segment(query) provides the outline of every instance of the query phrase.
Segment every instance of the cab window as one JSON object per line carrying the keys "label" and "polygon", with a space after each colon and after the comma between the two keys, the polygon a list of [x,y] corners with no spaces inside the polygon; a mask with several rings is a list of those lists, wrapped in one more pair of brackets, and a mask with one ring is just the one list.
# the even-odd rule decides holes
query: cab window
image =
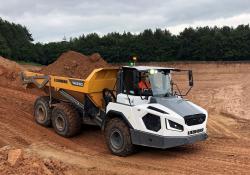
{"label": "cab window", "polygon": [[123,71],[123,93],[131,95],[135,95],[134,78],[134,70],[126,69],[125,69]]}

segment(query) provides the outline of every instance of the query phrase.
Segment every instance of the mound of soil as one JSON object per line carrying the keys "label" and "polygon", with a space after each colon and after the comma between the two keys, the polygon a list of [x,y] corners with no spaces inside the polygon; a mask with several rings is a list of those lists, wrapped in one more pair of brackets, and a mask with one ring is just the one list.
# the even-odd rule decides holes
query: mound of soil
{"label": "mound of soil", "polygon": [[109,66],[107,62],[97,53],[90,55],[92,56],[87,56],[77,52],[73,51],[70,51],[63,53],[55,62],[43,68],[40,72],[44,74],[51,75],[61,76],[78,78],[85,79],[86,79],[91,72],[96,68],[108,67]]}
{"label": "mound of soil", "polygon": [[24,68],[15,62],[7,59],[0,56],[0,85],[2,85],[6,87],[22,88],[22,84],[21,81],[19,77],[19,73],[24,70]]}
{"label": "mound of soil", "polygon": [[[0,148],[0,174],[9,174],[14,175],[25,174],[29,175],[33,174],[42,175],[50,175],[54,174],[59,175],[68,174],[67,172],[69,171],[70,167],[59,161],[51,159],[43,159],[35,155],[30,154],[22,149],[17,149],[13,147],[9,146],[5,146],[5,147]],[[20,153],[22,154],[17,154]]]}
{"label": "mound of soil", "polygon": [[7,59],[0,56],[0,76],[4,76],[8,79],[12,80],[16,79],[17,76],[20,71],[24,70],[24,68],[15,62]]}

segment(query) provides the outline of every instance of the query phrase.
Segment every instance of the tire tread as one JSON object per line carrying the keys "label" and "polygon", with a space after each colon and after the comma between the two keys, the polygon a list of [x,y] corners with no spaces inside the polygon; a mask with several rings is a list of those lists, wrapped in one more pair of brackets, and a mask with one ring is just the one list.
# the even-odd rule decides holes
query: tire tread
{"label": "tire tread", "polygon": [[[38,123],[38,124],[46,127],[50,127],[51,125],[51,124],[52,108],[50,108],[49,101],[50,100],[49,96],[41,96],[37,98],[34,104],[34,115],[36,123]],[[40,103],[44,104],[47,115],[47,117],[48,119],[44,122],[43,123],[39,122],[36,118],[36,114],[35,114],[37,106]]]}
{"label": "tire tread", "polygon": [[67,121],[68,125],[67,130],[65,133],[61,133],[57,131],[55,125],[53,121],[52,122],[53,126],[58,134],[65,137],[70,137],[74,136],[80,132],[82,123],[81,120],[81,119],[76,109],[73,105],[66,103],[61,103],[57,104],[52,113],[52,118],[55,114],[55,112],[59,111],[63,112],[68,122]]}
{"label": "tire tread", "polygon": [[[129,128],[123,120],[117,117],[113,118],[111,118],[108,122],[105,128],[105,137],[106,143],[110,151],[114,154],[118,156],[125,157],[134,153],[135,151],[135,147],[132,143],[130,133]],[[109,131],[111,131],[113,127],[115,127],[121,129],[124,137],[125,143],[126,144],[124,149],[120,152],[114,152],[111,147],[113,147],[109,144],[111,144],[109,140]]]}

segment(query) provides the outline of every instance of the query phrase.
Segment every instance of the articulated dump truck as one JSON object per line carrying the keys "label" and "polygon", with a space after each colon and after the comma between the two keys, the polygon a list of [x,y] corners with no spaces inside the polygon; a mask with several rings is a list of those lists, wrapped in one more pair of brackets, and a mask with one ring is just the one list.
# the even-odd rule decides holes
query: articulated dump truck
{"label": "articulated dump truck", "polygon": [[71,137],[77,134],[81,131],[82,124],[95,125],[100,126],[104,133],[107,146],[112,153],[119,156],[126,156],[133,153],[137,145],[166,149],[167,148],[193,143],[207,139],[206,126],[208,115],[207,111],[195,104],[183,98],[188,92],[183,95],[172,79],[172,73],[183,71],[187,72],[189,79],[189,91],[193,87],[193,78],[191,70],[183,70],[171,68],[142,66],[124,66],[121,68],[102,68],[96,69],[85,79],[47,75],[27,71],[22,72],[21,76],[23,83],[28,88],[38,88],[44,91],[48,95],[39,97],[34,104],[34,116],[37,123],[43,126],[48,127],[52,125],[56,133],[64,137]]}

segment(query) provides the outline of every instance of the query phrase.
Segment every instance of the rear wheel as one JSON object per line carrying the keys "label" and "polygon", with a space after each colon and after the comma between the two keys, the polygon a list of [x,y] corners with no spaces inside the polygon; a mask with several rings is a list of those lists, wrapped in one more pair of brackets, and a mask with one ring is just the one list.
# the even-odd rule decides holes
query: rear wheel
{"label": "rear wheel", "polygon": [[65,103],[61,103],[57,105],[56,105],[52,112],[52,124],[54,128],[56,133],[62,136],[67,137],[71,137],[79,133],[81,129],[81,126],[82,122],[78,112],[76,109],[76,108],[69,104]]}
{"label": "rear wheel", "polygon": [[38,98],[37,99],[34,106],[34,113],[35,121],[39,124],[46,127],[49,127],[51,124],[52,108],[50,108],[49,104],[50,98],[47,96],[42,96]]}
{"label": "rear wheel", "polygon": [[133,153],[135,149],[135,146],[132,144],[130,135],[129,128],[121,119],[117,118],[111,118],[113,119],[109,120],[105,128],[105,137],[106,143],[110,151],[114,154],[120,156],[127,156]]}

